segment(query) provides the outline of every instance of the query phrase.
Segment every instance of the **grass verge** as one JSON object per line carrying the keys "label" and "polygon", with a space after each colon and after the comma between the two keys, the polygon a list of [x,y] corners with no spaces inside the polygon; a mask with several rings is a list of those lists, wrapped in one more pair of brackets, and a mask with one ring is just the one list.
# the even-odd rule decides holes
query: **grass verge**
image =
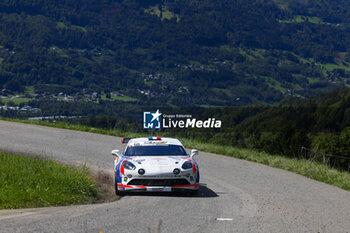
{"label": "grass verge", "polygon": [[[316,180],[350,191],[350,173],[342,171],[308,160],[302,159],[303,160],[276,155],[272,155],[265,153],[252,150],[236,148],[231,146],[225,146],[207,143],[202,143],[192,139],[179,138],[186,148],[195,148],[199,150],[219,154],[230,156],[237,158],[259,163],[293,172],[315,180]],[[83,125],[73,124],[62,122],[49,123],[49,122],[6,119],[7,120],[25,123],[28,123],[47,126],[68,129],[108,135],[122,137],[131,137],[150,136],[145,134],[126,132],[119,130],[108,130],[88,127]]]}
{"label": "grass verge", "polygon": [[96,201],[98,193],[96,183],[89,175],[88,169],[84,167],[80,168],[75,168],[67,167],[49,160],[35,158],[25,157],[13,154],[0,153],[0,209],[10,209],[19,208],[40,207],[92,203]]}
{"label": "grass verge", "polygon": [[316,180],[342,188],[342,189],[350,191],[350,174],[347,172],[337,170],[319,163],[314,162],[310,160],[302,159],[290,158],[283,156],[276,155],[272,155],[265,153],[252,150],[236,148],[234,147],[195,142],[191,140],[186,139],[182,139],[182,142],[187,146],[185,147],[195,148],[199,150],[226,155],[241,159],[259,163],[293,172],[315,180]]}

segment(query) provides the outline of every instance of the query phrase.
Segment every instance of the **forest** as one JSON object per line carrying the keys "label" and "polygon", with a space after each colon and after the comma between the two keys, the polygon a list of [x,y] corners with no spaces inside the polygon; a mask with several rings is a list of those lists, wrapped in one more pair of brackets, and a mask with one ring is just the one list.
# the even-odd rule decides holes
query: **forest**
{"label": "forest", "polygon": [[163,103],[168,106],[241,106],[249,104],[257,104],[270,105],[292,96],[302,98],[330,91],[350,84],[350,57],[348,53],[350,43],[349,22],[349,3],[342,0],[326,1],[230,0],[45,0],[5,0],[0,2],[0,87],[21,94],[29,87],[33,87],[36,94],[50,92],[41,87],[55,85],[57,91],[69,94],[85,89],[98,92],[108,92],[119,91],[142,102]]}

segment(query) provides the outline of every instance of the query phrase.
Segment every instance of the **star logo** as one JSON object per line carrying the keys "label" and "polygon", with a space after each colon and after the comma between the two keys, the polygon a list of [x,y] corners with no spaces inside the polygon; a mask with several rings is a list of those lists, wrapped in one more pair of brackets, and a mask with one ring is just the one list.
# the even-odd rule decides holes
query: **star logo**
{"label": "star logo", "polygon": [[159,116],[161,116],[161,113],[159,113],[159,108],[155,113],[151,113],[151,114],[153,117],[151,121],[152,122],[157,119],[158,122],[159,120]]}
{"label": "star logo", "polygon": [[144,129],[160,129],[161,127],[161,117],[162,113],[160,113],[159,109],[155,112],[144,112],[143,115],[143,125]]}

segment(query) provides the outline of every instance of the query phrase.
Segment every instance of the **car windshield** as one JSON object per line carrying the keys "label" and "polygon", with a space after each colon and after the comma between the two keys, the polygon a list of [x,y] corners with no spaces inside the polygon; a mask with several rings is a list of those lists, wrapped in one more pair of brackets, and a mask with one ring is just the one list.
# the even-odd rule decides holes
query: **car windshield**
{"label": "car windshield", "polygon": [[187,155],[187,154],[185,150],[182,146],[176,145],[160,145],[152,146],[154,145],[150,146],[135,146],[127,148],[124,155],[127,156],[157,156],[176,155],[182,155],[180,156]]}

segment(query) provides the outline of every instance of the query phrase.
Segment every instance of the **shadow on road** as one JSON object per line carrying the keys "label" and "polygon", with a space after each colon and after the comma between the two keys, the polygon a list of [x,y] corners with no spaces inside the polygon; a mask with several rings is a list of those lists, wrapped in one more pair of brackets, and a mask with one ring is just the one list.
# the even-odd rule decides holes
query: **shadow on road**
{"label": "shadow on road", "polygon": [[125,196],[166,196],[177,197],[196,198],[213,198],[218,197],[217,193],[216,193],[205,185],[206,184],[200,184],[198,192],[194,194],[188,191],[180,192],[182,191],[172,192],[134,192],[126,193]]}

